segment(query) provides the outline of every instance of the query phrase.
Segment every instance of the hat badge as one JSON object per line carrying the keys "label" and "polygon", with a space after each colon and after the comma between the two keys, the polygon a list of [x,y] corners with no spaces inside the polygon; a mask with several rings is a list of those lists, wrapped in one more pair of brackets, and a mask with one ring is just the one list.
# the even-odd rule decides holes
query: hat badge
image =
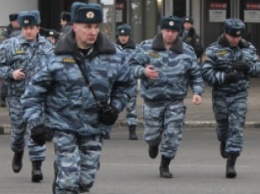
{"label": "hat badge", "polygon": [[24,22],[24,24],[29,24],[29,20],[27,19],[25,19]]}
{"label": "hat badge", "polygon": [[90,11],[89,10],[86,14],[86,17],[90,19],[94,18],[95,16],[94,12]]}
{"label": "hat badge", "polygon": [[54,35],[54,32],[52,31],[49,32],[50,35]]}
{"label": "hat badge", "polygon": [[239,35],[241,34],[241,31],[237,31],[236,34]]}
{"label": "hat badge", "polygon": [[172,21],[170,21],[169,24],[169,26],[174,26],[174,22]]}
{"label": "hat badge", "polygon": [[125,33],[124,28],[123,30],[122,28],[121,33]]}

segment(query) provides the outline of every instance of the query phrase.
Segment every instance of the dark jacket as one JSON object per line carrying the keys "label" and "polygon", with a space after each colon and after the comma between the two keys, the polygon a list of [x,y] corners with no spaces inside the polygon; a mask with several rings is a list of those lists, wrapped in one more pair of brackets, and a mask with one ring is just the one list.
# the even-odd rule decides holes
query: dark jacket
{"label": "dark jacket", "polygon": [[183,35],[184,31],[181,31],[179,36],[184,40],[182,41],[192,46],[197,56],[197,58],[200,58],[202,55],[204,50],[202,46],[200,37],[197,34],[194,28],[191,28],[188,32],[186,36],[184,38]]}

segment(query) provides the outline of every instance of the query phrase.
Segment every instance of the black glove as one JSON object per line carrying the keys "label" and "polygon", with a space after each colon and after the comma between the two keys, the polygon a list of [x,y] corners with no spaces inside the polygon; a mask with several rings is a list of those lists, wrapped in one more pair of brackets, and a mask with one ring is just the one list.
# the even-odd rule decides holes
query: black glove
{"label": "black glove", "polygon": [[112,106],[108,104],[106,105],[105,105],[100,109],[99,114],[99,121],[104,124],[107,125],[113,125],[116,121],[118,117],[118,113],[119,114],[117,109]]}
{"label": "black glove", "polygon": [[239,61],[238,63],[233,66],[233,68],[234,70],[246,73],[250,71],[250,65],[242,61]]}
{"label": "black glove", "polygon": [[41,146],[45,144],[46,135],[47,131],[43,124],[42,124],[40,125],[39,125],[31,129],[31,137],[35,143],[36,143]]}
{"label": "black glove", "polygon": [[235,83],[239,81],[240,79],[240,74],[239,73],[231,72],[229,73],[227,73],[225,77],[225,83],[230,84],[231,83]]}

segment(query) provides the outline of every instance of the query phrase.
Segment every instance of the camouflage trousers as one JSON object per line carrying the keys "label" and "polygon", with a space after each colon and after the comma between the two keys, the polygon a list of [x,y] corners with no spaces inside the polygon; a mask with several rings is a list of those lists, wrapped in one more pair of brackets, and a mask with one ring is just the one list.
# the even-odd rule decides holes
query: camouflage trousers
{"label": "camouflage trousers", "polygon": [[137,125],[138,123],[137,109],[136,104],[136,100],[137,100],[136,96],[133,96],[129,101],[126,106],[126,118],[128,126],[133,125]]}
{"label": "camouflage trousers", "polygon": [[213,109],[215,117],[217,123],[217,127],[216,129],[218,140],[226,142],[226,146],[225,150],[228,155],[232,154],[239,155],[242,150],[243,146],[243,129],[245,121],[247,110],[247,93],[231,96],[213,96]]}
{"label": "camouflage trousers", "polygon": [[182,134],[183,126],[185,118],[185,110],[184,106],[183,101],[173,101],[175,102],[160,103],[154,102],[144,103],[143,111],[144,117],[144,138],[148,145],[152,146],[161,144],[160,153],[164,156],[168,158],[174,158],[182,139]]}
{"label": "camouflage trousers", "polygon": [[[25,144],[26,124],[23,118],[24,111],[22,109],[19,97],[9,97],[9,115],[11,127],[11,149],[15,152],[16,152],[24,150]],[[27,131],[29,136],[28,138],[27,145],[28,145],[30,161],[41,161],[45,160],[45,157],[46,145],[40,146],[35,143],[30,137],[30,131]]]}
{"label": "camouflage trousers", "polygon": [[57,175],[56,184],[56,194],[71,193],[79,194],[79,188],[86,190],[90,189],[94,185],[96,173],[100,166],[100,158],[102,147],[102,139],[100,135],[84,136],[72,133],[67,133],[62,131],[54,130],[53,142],[55,147],[57,166],[58,171]]}
{"label": "camouflage trousers", "polygon": [[8,95],[8,82],[4,80],[1,80],[1,90],[0,97],[7,97]]}

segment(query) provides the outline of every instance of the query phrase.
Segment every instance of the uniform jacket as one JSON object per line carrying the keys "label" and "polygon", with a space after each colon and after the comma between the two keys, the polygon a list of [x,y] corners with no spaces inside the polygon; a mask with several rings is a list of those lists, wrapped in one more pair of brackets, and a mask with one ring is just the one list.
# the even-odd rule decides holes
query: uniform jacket
{"label": "uniform jacket", "polygon": [[[213,90],[220,93],[234,93],[244,91],[249,87],[249,76],[255,76],[259,75],[260,69],[259,56],[257,55],[255,47],[250,43],[243,39],[242,38],[240,42],[237,47],[231,47],[224,35],[221,35],[216,42],[211,45],[207,48],[205,52],[204,57],[202,57],[202,75],[204,79],[209,85],[213,86]],[[247,63],[251,65],[250,71],[248,75],[241,72],[241,78],[239,82],[230,84],[225,84],[225,76],[228,71],[231,71],[233,66],[235,66],[238,61],[242,61]]]}
{"label": "uniform jacket", "polygon": [[[98,120],[98,114],[99,108],[93,94],[85,82],[83,75],[75,59],[81,57],[85,75],[89,78],[89,83],[93,89],[99,101],[104,103],[110,100],[111,105],[116,108],[119,112],[122,111],[134,90],[134,79],[131,73],[129,65],[125,62],[125,58],[120,49],[115,46],[101,31],[96,42],[89,52],[87,56],[83,56],[78,50],[76,44],[73,30],[70,30],[69,32],[61,36],[59,41],[56,46],[55,50],[55,54],[45,68],[38,72],[31,82],[22,98],[22,103],[26,111],[24,117],[28,121],[31,128],[44,122],[41,120],[42,110],[42,104],[45,103],[45,126],[51,129],[61,130],[86,135],[91,135],[100,134],[111,131],[111,126],[101,124]],[[73,57],[76,53],[76,58]]]}
{"label": "uniform jacket", "polygon": [[192,27],[188,32],[186,36],[184,37],[182,37],[183,36],[183,32],[185,31],[180,32],[180,37],[184,40],[182,41],[192,46],[193,47],[195,52],[197,56],[197,58],[200,58],[202,56],[204,49],[203,49],[200,37],[198,36],[194,28]]}
{"label": "uniform jacket", "polygon": [[[37,42],[32,47],[29,42],[26,41],[22,35],[18,35],[17,37],[11,38],[3,42],[0,46],[0,78],[6,79],[9,83],[9,96],[16,97],[20,97],[23,93],[27,84],[28,84],[32,76],[41,68],[41,64],[45,64],[48,59],[50,51],[52,50],[53,46],[45,37],[39,36]],[[17,81],[12,78],[12,72],[17,69],[22,69],[26,75],[25,80]]]}
{"label": "uniform jacket", "polygon": [[133,39],[131,38],[130,38],[126,45],[122,47],[120,41],[117,39],[115,43],[121,47],[124,54],[125,52],[126,56],[127,60],[131,58],[131,57],[134,53],[137,47],[137,46]]}
{"label": "uniform jacket", "polygon": [[137,45],[133,39],[131,38],[130,38],[126,45],[122,46],[119,40],[117,39],[115,43],[120,47],[121,47],[122,51],[125,55],[127,61],[129,61],[132,56],[133,56],[137,49]]}
{"label": "uniform jacket", "polygon": [[[165,49],[163,41],[162,34],[160,33],[153,39],[147,40],[140,44],[140,47],[135,56],[130,60],[130,64],[132,67],[134,76],[141,79],[141,93],[142,97],[146,100],[167,101],[180,100],[184,99],[187,93],[188,84],[190,84],[193,92],[196,94],[202,94],[204,86],[203,81],[201,75],[201,71],[200,67],[197,62],[197,58],[192,47],[187,44],[182,42],[182,39],[178,37],[169,50]],[[155,69],[159,71],[159,77],[153,80],[147,78],[144,73],[144,68],[149,65],[153,65]]]}

